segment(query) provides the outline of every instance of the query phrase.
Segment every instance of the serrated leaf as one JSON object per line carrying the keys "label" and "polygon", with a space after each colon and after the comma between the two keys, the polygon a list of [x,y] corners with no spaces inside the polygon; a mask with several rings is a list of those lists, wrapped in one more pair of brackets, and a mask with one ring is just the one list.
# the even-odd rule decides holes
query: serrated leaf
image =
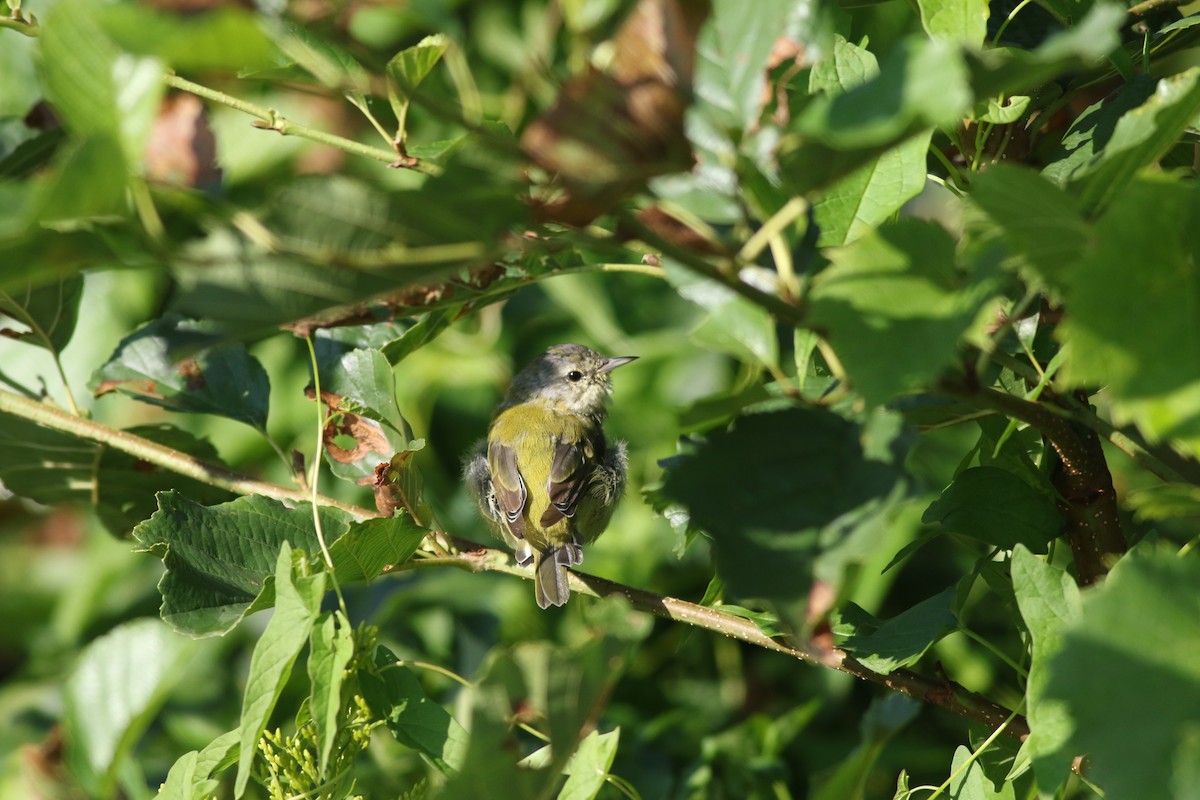
{"label": "serrated leaf", "polygon": [[395,338],[382,345],[380,349],[387,361],[394,366],[414,352],[438,337],[459,315],[460,307],[435,310],[422,315],[414,325]]}
{"label": "serrated leaf", "polygon": [[206,9],[202,14],[173,14],[160,12],[150,7],[127,4],[102,5],[98,12],[98,21],[107,35],[125,51],[158,58],[175,69],[183,71],[237,70],[250,71],[271,65],[277,51],[253,14],[248,10],[230,5],[222,5]]}
{"label": "serrated leaf", "polygon": [[215,414],[229,417],[265,431],[269,396],[269,384],[266,371],[241,343],[222,342],[211,324],[186,320],[171,313],[144,326],[122,340],[109,360],[94,373],[88,387],[98,396],[116,391],[142,401],[178,412]]}
{"label": "serrated leaf", "polygon": [[821,230],[818,247],[847,245],[865,235],[898,212],[903,205],[922,191],[926,181],[926,158],[933,131],[925,131],[884,152],[823,191],[813,205],[813,214]]}
{"label": "serrated leaf", "polygon": [[708,347],[765,365],[778,366],[778,342],[774,321],[764,309],[741,297],[716,281],[697,274],[668,258],[664,260],[664,268],[667,279],[680,295],[708,311],[708,315],[692,332],[692,336]]}
{"label": "serrated leaf", "polygon": [[330,555],[334,565],[334,573],[341,584],[361,582],[369,583],[391,566],[402,564],[410,559],[419,547],[428,531],[415,523],[402,511],[391,517],[365,520],[352,524],[346,533],[330,546]]}
{"label": "serrated leaf", "polygon": [[987,23],[989,16],[989,7],[986,0],[918,0],[918,4],[922,25],[931,38],[943,40],[976,48],[982,47],[987,33]]}
{"label": "serrated leaf", "polygon": [[[103,446],[94,464],[95,477],[92,499],[101,522],[114,536],[127,537],[136,525],[151,516],[157,507],[156,492],[169,490],[176,491],[204,505],[216,504],[233,499],[231,493],[195,479],[176,474],[124,452]],[[165,424],[131,427],[126,432],[166,446],[211,464],[221,465],[215,449],[210,443],[174,426]]]}
{"label": "serrated leaf", "polygon": [[1200,66],[1159,80],[1150,96],[1140,105],[1121,114],[1110,136],[1093,158],[1071,171],[1069,179],[1072,190],[1078,192],[1086,209],[1093,210],[1103,206],[1121,194],[1139,170],[1157,161],[1173,147],[1185,130],[1192,126],[1200,107]]}
{"label": "serrated leaf", "polygon": [[171,689],[184,676],[186,664],[195,651],[194,643],[169,631],[159,620],[141,619],[125,623],[92,642],[84,651],[64,686],[64,721],[75,775],[89,785],[92,796],[110,796],[115,788],[118,772],[162,705]]}
{"label": "serrated leaf", "polygon": [[318,767],[322,778],[328,779],[329,758],[339,730],[339,720],[343,704],[342,693],[346,668],[353,656],[355,647],[354,634],[349,622],[340,612],[325,614],[313,627],[307,669],[311,688],[308,706],[315,727],[318,746]]}
{"label": "serrated leaf", "polygon": [[65,0],[55,4],[46,16],[39,36],[44,78],[48,95],[69,129],[77,134],[107,137],[115,141],[119,138],[120,121],[117,103],[117,86],[111,69],[119,54],[98,23],[97,5],[84,0]]}
{"label": "serrated leaf", "polygon": [[758,0],[753,14],[747,14],[740,0],[716,0],[696,44],[697,62],[694,83],[698,101],[697,109],[722,135],[737,134],[755,127],[764,108],[764,93],[772,49],[779,40],[794,42],[797,46],[812,44],[819,52],[821,45],[812,40],[820,37],[811,28],[820,14],[814,3],[785,0]]}
{"label": "serrated leaf", "polygon": [[1089,232],[1075,201],[1071,196],[1031,170],[1005,164],[995,164],[972,180],[971,202],[995,224],[1000,234],[1005,237],[1023,263],[1033,268],[1041,278],[1057,289],[1062,289],[1075,264],[1085,251]]}
{"label": "serrated leaf", "polygon": [[1071,731],[1071,719],[1064,705],[1047,697],[1046,693],[1051,674],[1051,662],[1062,648],[1064,629],[1078,621],[1081,615],[1080,592],[1072,579],[1063,571],[1034,556],[1024,546],[1016,546],[1010,563],[1013,590],[1022,616],[1031,636],[1031,659],[1026,691],[1026,714],[1031,733],[1023,749],[1032,761],[1036,781],[1044,791],[1054,791],[1066,778],[1074,755],[1066,747]]}
{"label": "serrated leaf", "polygon": [[288,25],[286,35],[276,37],[276,45],[300,67],[324,86],[343,90],[360,96],[369,90],[369,75],[349,50],[332,40],[325,38],[309,27],[298,24]]}
{"label": "serrated leaf", "polygon": [[396,400],[395,379],[391,365],[382,352],[374,349],[356,349],[344,354],[322,378],[322,388],[339,396],[343,401],[340,406],[354,412],[363,414],[379,422],[386,423],[397,431],[403,430],[405,425]]}
{"label": "serrated leaf", "polygon": [[462,765],[467,745],[467,733],[457,721],[441,706],[427,696],[417,679],[408,668],[395,664],[399,660],[384,647],[377,650],[375,662],[377,671],[372,674],[360,674],[360,680],[364,698],[378,717],[385,720],[386,725],[399,742],[427,756],[443,771],[458,770]]}
{"label": "serrated leaf", "polygon": [[961,337],[967,332],[992,290],[989,282],[974,280],[956,268],[955,240],[937,224],[909,217],[880,227],[847,247],[827,252],[832,264],[813,279],[808,325],[824,331],[843,363],[854,387],[870,405],[886,402],[896,395],[923,387],[955,358]]}
{"label": "serrated leaf", "polygon": [[568,778],[558,795],[558,800],[593,800],[604,786],[616,754],[621,730],[617,728],[612,731],[602,734],[598,731],[593,731],[581,742],[565,768]]}
{"label": "serrated leaf", "polygon": [[1059,704],[1070,716],[1069,752],[1089,755],[1089,777],[1113,800],[1171,796],[1175,752],[1182,737],[1200,725],[1200,592],[1200,559],[1179,557],[1170,551],[1153,552],[1145,545],[1122,559],[1099,586],[1084,593],[1081,616],[1064,628],[1062,647],[1050,662],[1045,697]]}
{"label": "serrated leaf", "polygon": [[881,622],[878,628],[865,634],[854,633],[841,644],[862,664],[876,673],[885,675],[896,669],[915,664],[932,645],[957,627],[957,620],[953,611],[956,589],[952,586],[939,594],[925,600],[896,616]]}
{"label": "serrated leaf", "polygon": [[209,743],[202,751],[191,751],[178,759],[170,770],[154,800],[196,800],[211,797],[220,785],[214,775],[236,762],[239,734],[237,730],[226,732]]}
{"label": "serrated leaf", "polygon": [[794,409],[746,416],[737,420],[731,430],[712,433],[691,451],[674,458],[667,472],[662,495],[688,509],[691,524],[709,532],[715,542],[718,570],[732,592],[739,597],[791,602],[807,596],[815,561],[825,549],[888,509],[900,477],[892,465],[866,457],[860,437],[861,429],[829,412]]}
{"label": "serrated leaf", "polygon": [[[249,611],[269,607],[273,597],[262,595],[274,570],[277,555],[284,543],[311,554],[320,552],[310,505],[303,503],[289,509],[277,500],[259,496],[242,497],[221,505],[205,507],[172,492],[158,493],[159,511],[132,531],[142,551],[151,551],[163,559],[166,571],[158,586],[163,597],[162,616],[174,629],[192,636],[222,635],[233,629]],[[333,543],[350,527],[350,517],[340,510],[324,507],[319,510],[326,542]]]}
{"label": "serrated leaf", "polygon": [[292,547],[285,541],[279,551],[275,573],[275,610],[252,653],[239,723],[240,739],[238,767],[234,790],[235,799],[241,797],[248,783],[259,739],[275,706],[295,660],[308,640],[325,592],[326,574],[319,572],[310,576],[297,575]]}
{"label": "serrated leaf", "polygon": [[70,340],[74,332],[83,288],[83,276],[76,275],[37,286],[28,285],[22,290],[9,292],[0,290],[0,315],[5,315],[20,324],[25,330],[0,329],[0,335],[10,336],[59,354]]}
{"label": "serrated leaf", "polygon": [[[1147,179],[1133,182],[1116,198],[1096,226],[1092,245],[1073,271],[1065,303],[1072,309],[1058,332],[1072,352],[1060,375],[1072,386],[1105,384],[1111,398],[1113,419],[1119,424],[1135,423],[1151,440],[1175,439],[1194,453],[1200,452],[1200,341],[1194,333],[1200,328],[1200,266],[1195,221],[1200,213],[1200,193],[1193,185]],[[1153,313],[1129,314],[1131,308],[1153,309]]]}
{"label": "serrated leaf", "polygon": [[972,94],[968,84],[966,67],[957,50],[945,42],[913,39],[903,41],[887,59],[876,76],[835,96],[815,98],[795,120],[792,129],[802,135],[844,150],[889,147],[924,129],[952,123],[972,105]]}
{"label": "serrated leaf", "polygon": [[398,118],[403,119],[404,107],[411,100],[411,95],[420,85],[440,60],[450,45],[450,41],[444,34],[437,34],[426,37],[416,44],[397,53],[387,64],[388,89],[389,100]]}
{"label": "serrated leaf", "polygon": [[1020,478],[1004,469],[986,466],[968,469],[959,474],[924,514],[922,522],[939,524],[947,531],[966,535],[995,547],[1011,549],[1019,544],[1039,553],[1045,553],[1048,545],[1062,529],[1063,521],[1052,498],[1036,490]]}
{"label": "serrated leaf", "polygon": [[5,455],[0,461],[0,480],[10,492],[46,505],[90,502],[95,484],[95,465],[100,446],[74,436],[44,427],[12,414],[0,413],[0,447]]}

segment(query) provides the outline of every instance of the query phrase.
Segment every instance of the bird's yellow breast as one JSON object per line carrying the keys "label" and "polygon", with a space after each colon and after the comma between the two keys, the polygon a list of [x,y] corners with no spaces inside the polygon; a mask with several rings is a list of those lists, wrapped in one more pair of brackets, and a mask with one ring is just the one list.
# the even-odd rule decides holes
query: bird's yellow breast
{"label": "bird's yellow breast", "polygon": [[544,546],[544,542],[560,543],[569,539],[573,532],[573,519],[564,519],[544,529],[539,523],[551,503],[548,489],[556,446],[560,442],[579,444],[583,450],[585,459],[590,463],[596,458],[595,445],[597,438],[593,423],[583,416],[558,411],[551,407],[527,403],[507,408],[495,418],[489,431],[488,442],[510,447],[515,453],[517,467],[529,495],[523,515],[526,521],[526,534],[536,546]]}

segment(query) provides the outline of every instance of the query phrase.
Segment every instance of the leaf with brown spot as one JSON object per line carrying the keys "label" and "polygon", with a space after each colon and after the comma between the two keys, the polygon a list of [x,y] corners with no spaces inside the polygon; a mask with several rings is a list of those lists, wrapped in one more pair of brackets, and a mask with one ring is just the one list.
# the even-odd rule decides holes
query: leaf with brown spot
{"label": "leaf with brown spot", "polygon": [[[346,464],[361,461],[374,453],[387,457],[391,452],[390,444],[379,423],[349,412],[341,412],[330,416],[323,430],[323,442],[327,453],[333,460]],[[347,449],[337,442],[340,437],[348,437],[354,441],[354,447]]]}
{"label": "leaf with brown spot", "polygon": [[144,326],[122,340],[109,360],[93,374],[88,386],[96,396],[115,392],[177,412],[214,414],[229,417],[265,431],[268,409],[269,383],[265,369],[248,352],[243,344],[226,341],[215,333],[210,325],[169,314]]}

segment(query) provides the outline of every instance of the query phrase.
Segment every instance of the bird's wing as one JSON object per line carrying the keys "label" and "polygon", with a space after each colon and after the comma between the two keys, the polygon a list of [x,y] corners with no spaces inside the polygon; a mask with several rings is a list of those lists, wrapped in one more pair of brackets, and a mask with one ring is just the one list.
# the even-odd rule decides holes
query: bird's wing
{"label": "bird's wing", "polygon": [[547,485],[550,502],[540,520],[541,527],[547,528],[566,518],[574,517],[579,500],[590,482],[597,447],[586,436],[576,441],[564,441],[556,438],[554,453]]}
{"label": "bird's wing", "polygon": [[525,538],[525,521],[522,512],[528,500],[528,492],[517,463],[516,451],[508,446],[489,442],[488,449],[488,460],[496,503],[502,515],[502,521],[512,535],[518,539]]}

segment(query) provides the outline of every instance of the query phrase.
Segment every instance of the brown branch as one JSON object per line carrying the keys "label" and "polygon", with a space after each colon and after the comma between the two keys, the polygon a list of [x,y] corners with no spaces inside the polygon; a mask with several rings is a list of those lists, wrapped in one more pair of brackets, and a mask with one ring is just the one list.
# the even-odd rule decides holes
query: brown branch
{"label": "brown branch", "polygon": [[[996,728],[1013,714],[1010,710],[969,691],[953,681],[934,679],[904,668],[885,675],[872,672],[842,650],[813,643],[802,644],[766,635],[754,622],[723,611],[576,572],[570,572],[570,585],[577,593],[600,598],[615,595],[623,596],[633,608],[662,618],[704,629],[814,665],[844,672]],[[46,427],[109,446],[166,469],[239,494],[258,494],[292,502],[308,502],[309,493],[259,481],[134,435],[65,412],[52,406],[0,389],[0,413],[12,414]],[[455,552],[421,556],[394,567],[392,573],[447,565],[473,572],[499,572],[532,580],[532,571],[517,566],[511,554],[441,533]],[[317,503],[339,508],[359,518],[379,516],[377,512],[318,495]],[[1005,732],[1022,739],[1028,732],[1028,725],[1022,717],[1015,717]]]}
{"label": "brown branch", "polygon": [[1078,424],[1044,404],[1055,400],[1056,396],[1047,389],[1043,394],[1043,402],[1033,402],[987,387],[969,384],[964,381],[945,380],[939,386],[943,392],[1026,423],[1037,429],[1059,458],[1051,480],[1060,497],[1059,508],[1067,524],[1066,537],[1071,548],[1081,584],[1088,585],[1100,580],[1111,567],[1111,562],[1126,551],[1127,546],[1118,513],[1116,495],[1097,431]]}
{"label": "brown branch", "polygon": [[[661,618],[707,630],[811,664],[846,673],[994,728],[1012,718],[1004,732],[1022,741],[1029,735],[1028,723],[1023,717],[953,681],[932,678],[908,669],[899,669],[885,675],[871,671],[842,649],[824,648],[813,643],[801,644],[767,635],[752,621],[720,610],[624,585],[595,576],[571,571],[568,579],[573,592],[596,597],[621,596],[634,608]],[[436,557],[415,559],[396,567],[396,572],[439,566],[452,566],[472,572],[500,572],[532,580],[532,571],[518,566],[507,553],[459,539],[451,540],[462,552]]]}
{"label": "brown branch", "polygon": [[1130,7],[1127,12],[1129,15],[1141,17],[1151,13],[1160,9],[1176,7],[1188,4],[1192,0],[1143,0],[1143,2],[1138,3]]}

